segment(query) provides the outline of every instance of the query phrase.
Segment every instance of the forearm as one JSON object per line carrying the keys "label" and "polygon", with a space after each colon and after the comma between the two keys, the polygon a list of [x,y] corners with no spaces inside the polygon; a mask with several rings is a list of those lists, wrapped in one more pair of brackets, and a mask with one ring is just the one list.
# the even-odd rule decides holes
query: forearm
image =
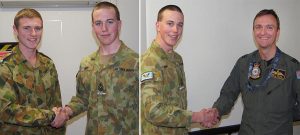
{"label": "forearm", "polygon": [[220,116],[227,115],[229,113],[230,113],[231,110],[234,105],[235,101],[235,99],[232,99],[230,95],[229,97],[226,95],[220,95],[220,96],[217,100],[213,105],[212,108],[216,108],[218,111]]}
{"label": "forearm", "polygon": [[155,92],[154,88],[146,87],[148,88],[144,87],[142,89],[142,98],[143,114],[144,115],[146,120],[153,124],[158,126],[173,127],[187,127],[191,124],[191,120],[192,112],[186,110],[178,107],[174,105],[168,104],[164,102],[163,98],[159,93],[155,93]]}
{"label": "forearm", "polygon": [[178,108],[174,106],[167,105],[160,103],[151,107],[147,106],[144,107],[147,108],[152,108],[150,109],[145,109],[144,113],[146,120],[153,124],[158,126],[173,127],[188,127],[191,123],[192,112]]}
{"label": "forearm", "polygon": [[53,91],[51,93],[52,97],[51,98],[51,102],[50,100],[49,104],[51,110],[53,107],[62,107],[62,101],[60,87],[58,80],[57,80],[53,88],[52,87]]}
{"label": "forearm", "polygon": [[[293,86],[292,88],[295,95],[294,94],[295,100],[295,104],[293,110],[293,116],[294,118],[292,119],[296,120],[300,120],[300,74],[299,76],[297,75],[296,75],[294,80],[293,81]],[[299,70],[298,72],[300,72],[300,68],[300,67],[296,68]]]}
{"label": "forearm", "polygon": [[66,106],[68,106],[72,111],[72,115],[71,113],[70,117],[73,117],[87,110],[87,104],[82,100],[78,97],[74,96],[73,96],[71,100]]}
{"label": "forearm", "polygon": [[213,108],[216,108],[219,112],[219,114],[220,116],[228,114],[231,110],[235,103],[235,102],[239,95],[241,91],[240,81],[241,81],[240,77],[241,71],[239,68],[239,64],[236,64],[231,72],[230,76],[228,77],[223,86],[221,90],[220,95],[216,102],[214,103]]}
{"label": "forearm", "polygon": [[2,110],[0,116],[1,121],[5,122],[6,123],[14,124],[24,126],[47,126],[51,123],[55,116],[53,111],[49,110],[34,108],[28,106],[24,106],[14,103],[10,103],[3,109]]}

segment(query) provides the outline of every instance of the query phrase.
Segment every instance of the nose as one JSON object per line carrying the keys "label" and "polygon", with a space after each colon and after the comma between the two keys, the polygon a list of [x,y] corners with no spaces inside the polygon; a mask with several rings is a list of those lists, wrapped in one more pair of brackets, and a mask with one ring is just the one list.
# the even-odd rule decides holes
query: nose
{"label": "nose", "polygon": [[266,27],[263,27],[260,32],[261,35],[264,35],[266,33],[267,29]]}
{"label": "nose", "polygon": [[32,28],[31,33],[32,36],[35,36],[37,32],[36,31],[34,28]]}
{"label": "nose", "polygon": [[107,24],[105,23],[103,23],[101,29],[103,31],[107,31]]}
{"label": "nose", "polygon": [[178,32],[178,26],[174,25],[176,26],[173,26],[172,31],[174,32]]}

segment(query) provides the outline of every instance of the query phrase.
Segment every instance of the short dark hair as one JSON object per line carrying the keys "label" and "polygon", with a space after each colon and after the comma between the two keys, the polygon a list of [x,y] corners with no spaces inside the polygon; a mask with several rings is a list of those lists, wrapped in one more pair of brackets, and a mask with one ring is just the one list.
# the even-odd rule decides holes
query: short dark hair
{"label": "short dark hair", "polygon": [[277,26],[278,28],[276,29],[280,29],[280,21],[278,16],[274,10],[272,9],[264,9],[262,10],[256,14],[256,15],[253,21],[253,29],[254,27],[254,23],[257,18],[265,15],[271,15],[275,18],[277,22]]}
{"label": "short dark hair", "polygon": [[91,17],[92,15],[92,23],[94,20],[93,15],[94,11],[102,8],[113,8],[115,12],[117,20],[120,20],[120,13],[116,5],[112,3],[105,1],[104,2],[100,2],[95,5],[92,12]]}
{"label": "short dark hair", "polygon": [[14,19],[14,24],[17,29],[19,25],[19,20],[22,18],[39,18],[42,22],[42,27],[43,25],[43,20],[39,12],[34,9],[29,8],[25,8],[21,10],[17,12],[17,13]]}
{"label": "short dark hair", "polygon": [[163,7],[159,10],[157,17],[157,21],[161,21],[163,17],[162,14],[163,12],[167,10],[176,11],[182,14],[183,16],[183,13],[181,9],[179,9],[181,8],[176,5],[167,5]]}

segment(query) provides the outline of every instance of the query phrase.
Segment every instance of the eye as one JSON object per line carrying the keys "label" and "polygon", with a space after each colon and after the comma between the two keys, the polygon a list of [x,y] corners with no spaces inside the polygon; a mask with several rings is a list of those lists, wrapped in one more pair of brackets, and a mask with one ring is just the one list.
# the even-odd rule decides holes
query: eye
{"label": "eye", "polygon": [[261,25],[257,25],[253,28],[256,30],[261,30],[262,28],[262,26]]}
{"label": "eye", "polygon": [[268,30],[272,31],[274,28],[275,27],[271,25],[267,25],[266,28]]}
{"label": "eye", "polygon": [[40,32],[42,29],[42,27],[35,27],[35,31]]}
{"label": "eye", "polygon": [[114,24],[114,20],[108,20],[107,23],[110,24]]}
{"label": "eye", "polygon": [[97,21],[94,23],[97,27],[98,26],[102,25],[103,22],[99,21]]}
{"label": "eye", "polygon": [[30,27],[28,26],[23,27],[24,30],[30,30]]}
{"label": "eye", "polygon": [[172,27],[174,24],[173,22],[167,22],[167,25]]}
{"label": "eye", "polygon": [[180,27],[183,27],[183,23],[180,23],[176,26]]}

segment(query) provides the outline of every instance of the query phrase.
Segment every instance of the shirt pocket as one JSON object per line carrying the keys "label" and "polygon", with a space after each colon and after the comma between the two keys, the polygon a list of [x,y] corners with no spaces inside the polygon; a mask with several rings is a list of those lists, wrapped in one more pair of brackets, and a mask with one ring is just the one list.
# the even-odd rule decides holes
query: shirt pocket
{"label": "shirt pocket", "polygon": [[[134,109],[138,109],[138,103],[139,95],[138,88],[139,84],[138,79],[138,70],[129,68],[116,67],[112,70],[111,71],[111,81],[109,87],[108,85],[108,90],[110,89],[109,93],[113,95],[114,99],[113,99],[115,102],[117,107],[126,110],[130,108]],[[126,101],[128,102],[123,102]]]}

